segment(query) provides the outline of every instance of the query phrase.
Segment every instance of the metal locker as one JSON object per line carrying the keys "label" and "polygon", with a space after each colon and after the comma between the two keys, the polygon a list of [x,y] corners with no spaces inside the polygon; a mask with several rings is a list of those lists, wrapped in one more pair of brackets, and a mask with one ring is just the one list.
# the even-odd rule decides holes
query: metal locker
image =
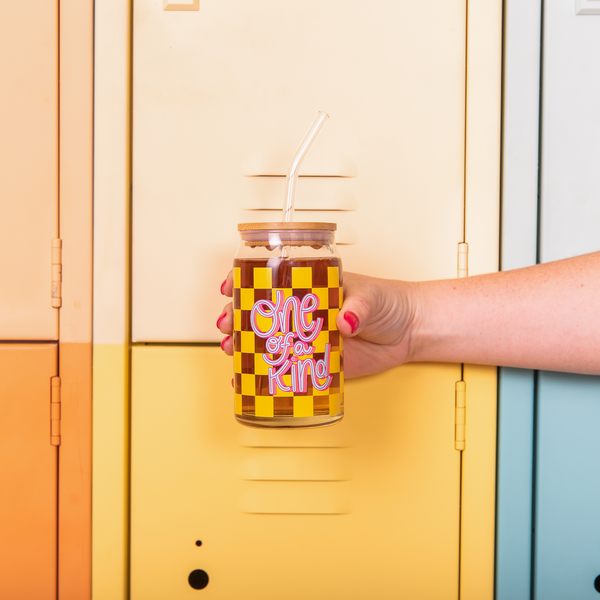
{"label": "metal locker", "polygon": [[[0,433],[2,460],[0,464],[0,479],[3,483],[0,498],[0,531],[1,549],[0,572],[0,596],[4,598],[34,598],[41,600],[54,600],[57,596],[57,529],[58,481],[57,446],[60,436],[60,425],[55,425],[60,416],[60,389],[57,376],[57,344],[0,344],[0,393],[3,414]],[[55,423],[51,429],[51,418]]]}
{"label": "metal locker", "polygon": [[[600,183],[597,176],[597,166],[600,161],[600,116],[595,108],[600,102],[600,82],[595,58],[600,53],[600,19],[582,10],[578,15],[574,3],[552,0],[544,4],[543,71],[541,138],[541,175],[540,262],[546,262],[599,250],[598,229],[600,222]],[[600,523],[597,512],[599,470],[597,457],[600,450],[596,428],[600,407],[600,377],[540,372],[537,395],[535,507],[534,597],[551,600],[567,597],[577,599],[596,598],[600,584],[595,589],[594,583],[600,572],[600,554],[598,550]]]}
{"label": "metal locker", "polygon": [[[347,383],[348,414],[340,426],[290,437],[290,432],[255,432],[237,427],[231,415],[231,362],[220,353],[214,321],[224,301],[216,290],[232,264],[238,222],[277,219],[287,161],[317,108],[329,110],[332,118],[304,163],[298,188],[297,218],[338,221],[344,268],[381,276],[420,279],[457,277],[458,243],[471,244],[471,274],[497,270],[501,3],[469,2],[469,33],[465,2],[420,6],[383,0],[367,7],[348,2],[188,4],[135,0],[132,15],[133,63],[127,64],[127,11],[96,5],[96,156],[94,366],[94,423],[96,511],[94,515],[94,593],[97,598],[125,598],[131,564],[131,598],[184,597],[194,592],[187,581],[191,571],[206,570],[210,583],[202,593],[225,599],[244,591],[244,597],[346,597],[369,593],[452,598],[491,598],[493,587],[495,368],[456,365],[408,365],[379,376]],[[463,373],[473,399],[468,419],[472,434],[462,455],[454,449],[455,389]],[[127,161],[132,165],[131,246],[128,250]],[[132,68],[132,127],[127,126],[127,69]],[[128,417],[131,421],[131,473],[127,473]],[[374,580],[356,581],[356,570],[367,567]],[[131,254],[131,298],[127,290],[129,250]],[[389,418],[371,410],[374,401]],[[434,562],[437,577],[426,575]]]}
{"label": "metal locker", "polygon": [[337,222],[344,269],[411,280],[456,277],[456,246],[464,237],[465,3],[458,0],[413,9],[409,3],[382,0],[369,6],[337,0],[285,3],[263,0],[251,5],[235,0],[202,6],[199,11],[167,11],[155,0],[136,1],[133,16],[133,168],[132,335],[133,342],[221,341],[212,321],[224,303],[217,291],[232,262],[238,239],[237,222],[276,221],[284,199],[285,174],[299,140],[318,109],[328,110],[332,116],[301,167],[298,191],[297,219]]}
{"label": "metal locker", "polygon": [[0,30],[0,51],[5,58],[0,66],[0,75],[4,92],[0,99],[0,128],[2,132],[2,144],[0,148],[0,197],[2,201],[2,217],[0,221],[0,277],[2,292],[2,309],[0,313],[0,340],[58,340],[58,316],[56,308],[60,305],[60,266],[57,259],[58,217],[58,1],[35,0],[31,3],[10,3],[4,10]]}
{"label": "metal locker", "polygon": [[[134,347],[132,367],[132,501],[131,598],[183,598],[192,591],[187,581],[192,571],[203,570],[210,578],[205,593],[215,598],[277,599],[385,597],[400,590],[412,598],[455,598],[458,585],[459,454],[454,448],[453,414],[455,408],[445,392],[460,376],[460,365],[438,365],[430,369],[425,391],[421,366],[413,365],[347,384],[346,415],[341,425],[314,431],[271,432],[242,428],[231,418],[230,361],[223,358],[218,347]],[[436,577],[427,576],[433,564]]]}
{"label": "metal locker", "polygon": [[[600,217],[599,188],[594,167],[600,158],[600,120],[593,108],[600,99],[600,92],[593,58],[598,52],[599,21],[589,16],[599,11],[588,3],[551,1],[544,3],[543,20],[540,2],[526,6],[514,1],[507,4],[505,37],[503,246],[502,261],[504,270],[559,259],[599,250],[596,229]],[[599,451],[594,426],[598,419],[599,377],[547,372],[534,373],[524,370],[502,369],[500,379],[498,451],[498,489],[496,593],[499,600],[535,599],[597,598],[595,583],[600,571],[597,543],[600,525],[596,516],[598,470],[595,458]],[[539,214],[538,209],[538,143],[540,167]],[[543,30],[543,45],[540,50],[540,26]]]}
{"label": "metal locker", "polygon": [[[0,368],[3,384],[0,397],[7,432],[3,432],[3,485],[6,490],[2,503],[3,570],[0,579],[0,596],[14,598],[82,598],[90,595],[91,463],[91,313],[92,53],[93,26],[91,1],[35,2],[13,3],[4,8],[0,34],[0,47],[5,58],[0,67],[3,85],[0,116],[2,139],[0,162],[0,279]],[[60,412],[60,453],[50,442],[50,421]],[[50,375],[60,375],[61,386],[52,386],[55,399],[59,393],[64,404],[50,401]],[[64,267],[67,277],[62,281]]]}
{"label": "metal locker", "polygon": [[[531,266],[537,263],[538,171],[541,30],[542,0],[524,3],[517,0],[506,0],[505,5],[503,84],[503,147],[501,236],[501,269],[508,270]],[[530,600],[531,586],[532,506],[534,391],[534,371],[502,367],[499,371],[498,402],[498,431],[495,592],[497,600]]]}

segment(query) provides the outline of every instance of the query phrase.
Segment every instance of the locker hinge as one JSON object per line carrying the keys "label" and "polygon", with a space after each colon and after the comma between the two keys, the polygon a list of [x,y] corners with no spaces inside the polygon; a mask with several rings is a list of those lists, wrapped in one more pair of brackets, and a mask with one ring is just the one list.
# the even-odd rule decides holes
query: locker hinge
{"label": "locker hinge", "polygon": [[466,385],[465,381],[458,381],[455,385],[455,449],[462,452],[465,448],[466,409]]}
{"label": "locker hinge", "polygon": [[51,445],[55,446],[59,446],[61,442],[61,381],[60,377],[52,377],[51,382]]}
{"label": "locker hinge", "polygon": [[51,256],[52,264],[51,269],[52,273],[51,294],[52,307],[56,308],[60,308],[62,304],[62,240],[58,238],[52,240],[51,251]]}
{"label": "locker hinge", "polygon": [[458,243],[458,272],[457,277],[459,278],[468,277],[468,243]]}

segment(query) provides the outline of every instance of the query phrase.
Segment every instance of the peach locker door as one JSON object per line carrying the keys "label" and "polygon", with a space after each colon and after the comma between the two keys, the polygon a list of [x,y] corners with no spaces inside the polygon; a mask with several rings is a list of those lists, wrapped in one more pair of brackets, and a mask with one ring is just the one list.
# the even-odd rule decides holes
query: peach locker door
{"label": "peach locker door", "polygon": [[412,280],[456,277],[457,243],[464,240],[465,2],[453,0],[436,4],[391,0],[363,3],[332,0],[295,2],[225,0],[175,4],[156,0],[135,0],[133,18],[133,222],[132,359],[132,426],[131,587],[133,600],[189,597],[194,592],[187,580],[192,571],[206,571],[210,582],[203,593],[215,598],[274,599],[457,598],[458,588],[460,453],[454,449],[454,392],[461,375],[460,365],[412,365],[346,385],[346,416],[340,425],[314,432],[259,432],[237,426],[233,420],[232,363],[218,349],[199,346],[221,340],[214,323],[226,300],[217,291],[231,264],[237,245],[237,222],[279,220],[287,168],[299,141],[319,108],[332,116],[303,165],[298,185],[297,220],[336,221],[344,269]]}
{"label": "peach locker door", "polygon": [[30,2],[4,2],[0,22],[0,79],[2,86],[0,97],[0,257],[0,340],[56,340],[58,336],[58,312],[52,305],[52,240],[58,237],[58,6],[57,0],[34,0]]}
{"label": "peach locker door", "polygon": [[8,600],[51,600],[56,598],[57,584],[57,447],[51,444],[50,429],[51,407],[51,378],[57,375],[57,344],[0,344],[0,398],[2,402],[2,417],[0,427],[0,598]]}

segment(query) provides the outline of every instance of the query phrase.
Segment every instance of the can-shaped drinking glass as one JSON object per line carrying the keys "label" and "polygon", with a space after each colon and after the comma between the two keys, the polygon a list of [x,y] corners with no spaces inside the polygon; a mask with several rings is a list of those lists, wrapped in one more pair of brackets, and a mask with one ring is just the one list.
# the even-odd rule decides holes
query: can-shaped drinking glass
{"label": "can-shaped drinking glass", "polygon": [[234,372],[235,416],[240,423],[256,427],[289,428],[315,427],[333,424],[342,419],[344,410],[343,340],[337,328],[336,319],[343,302],[342,268],[335,244],[336,225],[332,223],[273,222],[269,223],[245,223],[238,226],[241,239],[233,270]]}

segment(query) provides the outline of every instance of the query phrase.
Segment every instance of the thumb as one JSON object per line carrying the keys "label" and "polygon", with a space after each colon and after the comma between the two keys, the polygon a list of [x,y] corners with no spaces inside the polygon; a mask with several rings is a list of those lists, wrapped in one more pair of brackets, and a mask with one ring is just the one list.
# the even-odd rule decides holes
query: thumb
{"label": "thumb", "polygon": [[336,322],[338,329],[343,336],[348,337],[358,336],[367,324],[371,311],[368,301],[362,295],[356,295],[351,295],[343,301],[343,305],[337,317]]}

